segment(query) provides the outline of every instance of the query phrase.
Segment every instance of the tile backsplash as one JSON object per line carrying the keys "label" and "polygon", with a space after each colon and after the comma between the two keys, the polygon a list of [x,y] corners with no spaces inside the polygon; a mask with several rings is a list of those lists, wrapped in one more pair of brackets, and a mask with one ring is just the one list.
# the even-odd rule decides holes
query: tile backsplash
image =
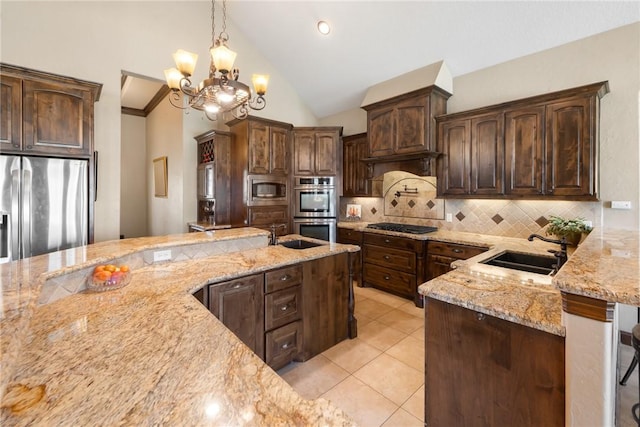
{"label": "tile backsplash", "polygon": [[[346,220],[346,204],[361,204],[361,221],[370,222],[395,222],[435,226],[441,229],[479,233],[500,236],[526,238],[529,234],[541,232],[551,215],[573,218],[580,217],[592,222],[595,227],[601,225],[602,202],[549,201],[545,200],[511,200],[447,199],[427,200],[416,196],[412,207],[407,203],[403,208],[403,216],[388,215],[397,212],[391,204],[398,198],[388,192],[384,197],[364,197],[352,198],[342,197],[340,201],[340,220]],[[443,204],[444,216],[451,214],[452,223],[443,219],[431,219],[421,215],[413,215],[411,211],[430,202]]]}

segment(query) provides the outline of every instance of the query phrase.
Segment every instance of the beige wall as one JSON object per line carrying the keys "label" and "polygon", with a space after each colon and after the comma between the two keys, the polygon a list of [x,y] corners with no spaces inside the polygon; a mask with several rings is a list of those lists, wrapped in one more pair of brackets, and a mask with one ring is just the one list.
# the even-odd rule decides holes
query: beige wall
{"label": "beige wall", "polygon": [[[156,2],[144,1],[106,2],[57,1],[53,2],[18,1],[1,1],[0,61],[17,65],[102,83],[103,88],[100,100],[95,106],[95,149],[100,152],[99,184],[95,218],[95,241],[117,239],[120,233],[121,129],[120,94],[120,77],[123,70],[160,79],[164,79],[163,70],[173,66],[172,53],[179,48],[195,51],[201,56],[194,78],[198,82],[206,75],[208,68],[207,58],[210,41],[210,4],[202,1]],[[269,73],[271,77],[267,107],[259,115],[301,126],[315,126],[317,121],[283,77],[235,29],[232,22],[227,22],[231,48],[238,52],[237,65],[242,72],[242,80],[248,82],[253,72]],[[194,136],[180,133],[178,143],[187,150],[195,150]],[[184,120],[197,122],[202,119],[197,112],[193,112]],[[191,156],[195,154],[182,154],[180,162]],[[227,11],[233,21],[233,5]],[[183,129],[189,130],[200,125],[187,125]],[[209,129],[216,124],[206,123]]]}
{"label": "beige wall", "polygon": [[120,233],[127,238],[144,236],[148,235],[147,218],[147,176],[143,166],[147,164],[146,151],[146,119],[142,117],[126,115],[122,115],[121,120],[121,178],[120,189],[121,193],[120,214]]}

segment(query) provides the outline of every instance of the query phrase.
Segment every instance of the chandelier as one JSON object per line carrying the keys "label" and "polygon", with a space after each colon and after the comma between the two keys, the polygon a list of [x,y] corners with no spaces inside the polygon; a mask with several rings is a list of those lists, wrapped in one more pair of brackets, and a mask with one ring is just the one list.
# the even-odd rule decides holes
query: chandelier
{"label": "chandelier", "polygon": [[[209,77],[205,79],[196,87],[190,79],[194,71],[198,55],[181,49],[172,54],[177,67],[164,71],[167,84],[171,90],[169,97],[170,103],[175,107],[182,109],[192,108],[203,112],[209,120],[216,120],[218,112],[230,112],[235,118],[242,119],[246,118],[250,108],[254,110],[262,110],[266,105],[265,97],[269,76],[254,74],[252,80],[256,97],[252,97],[249,86],[239,81],[239,70],[232,67],[237,54],[227,47],[229,37],[226,31],[226,0],[223,0],[223,13],[222,30],[216,38],[215,29],[215,0],[211,1],[212,44],[210,50],[211,57],[209,73]],[[181,93],[187,101],[185,105],[181,99]]]}

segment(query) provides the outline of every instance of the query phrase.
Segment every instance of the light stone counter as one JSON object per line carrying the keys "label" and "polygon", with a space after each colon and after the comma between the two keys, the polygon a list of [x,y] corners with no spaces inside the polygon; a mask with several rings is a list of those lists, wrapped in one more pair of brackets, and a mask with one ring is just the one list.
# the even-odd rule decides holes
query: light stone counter
{"label": "light stone counter", "polygon": [[[2,265],[2,316],[0,320],[2,344],[1,425],[353,425],[352,420],[324,400],[306,401],[297,394],[190,294],[205,284],[357,249],[349,245],[330,244],[303,250],[294,250],[279,246],[267,246],[268,232],[246,228],[107,242]],[[129,285],[121,289],[100,293],[79,291],[43,304],[40,293],[50,280],[60,280],[61,275],[88,271],[93,265],[127,257],[138,260]],[[175,259],[161,263],[145,262],[146,252],[139,258],[131,258],[144,251],[172,248]],[[196,255],[208,247],[218,254]],[[252,247],[234,251],[246,244]]]}

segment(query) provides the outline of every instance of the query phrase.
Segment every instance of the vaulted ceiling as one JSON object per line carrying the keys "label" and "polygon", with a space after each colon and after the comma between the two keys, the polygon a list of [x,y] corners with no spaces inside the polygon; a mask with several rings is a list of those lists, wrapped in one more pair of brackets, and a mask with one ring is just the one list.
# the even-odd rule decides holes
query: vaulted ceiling
{"label": "vaulted ceiling", "polygon": [[[491,1],[261,1],[227,0],[227,17],[287,80],[318,118],[359,107],[368,88],[378,83],[444,59],[454,77],[635,22],[640,21],[640,2],[636,1]],[[329,22],[332,30],[328,36],[322,36],[315,27],[320,19]]]}

